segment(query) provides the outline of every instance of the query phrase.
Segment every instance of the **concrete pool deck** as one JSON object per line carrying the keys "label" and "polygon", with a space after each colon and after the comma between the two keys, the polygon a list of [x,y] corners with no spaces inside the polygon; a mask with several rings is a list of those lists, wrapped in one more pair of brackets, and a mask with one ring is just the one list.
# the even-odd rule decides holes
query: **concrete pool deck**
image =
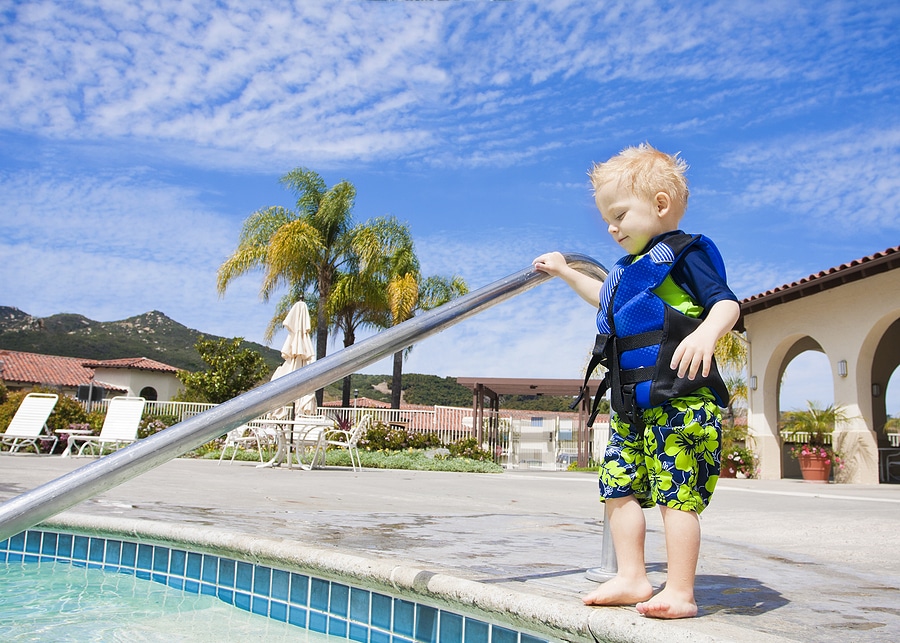
{"label": "concrete pool deck", "polygon": [[[329,468],[317,470],[258,469],[251,463],[177,459],[73,508],[59,517],[166,523],[212,532],[240,533],[256,539],[282,540],[291,545],[397,563],[476,585],[484,594],[508,592],[577,615],[589,615],[594,633],[606,627],[618,640],[749,641],[900,641],[900,485],[816,485],[797,481],[721,480],[713,503],[701,518],[704,538],[697,578],[698,618],[671,622],[644,619],[631,608],[583,608],[579,597],[595,587],[584,571],[601,563],[602,513],[594,474],[558,472],[512,471],[497,475]],[[90,460],[3,454],[0,458],[0,500],[5,500],[87,464]],[[648,511],[647,561],[653,583],[658,587],[666,578],[662,523],[656,510]]]}

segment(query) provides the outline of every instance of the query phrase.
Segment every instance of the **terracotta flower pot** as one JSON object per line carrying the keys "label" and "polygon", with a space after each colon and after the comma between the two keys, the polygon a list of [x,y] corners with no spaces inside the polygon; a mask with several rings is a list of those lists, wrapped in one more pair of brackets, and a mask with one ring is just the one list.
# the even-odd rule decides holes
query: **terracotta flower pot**
{"label": "terracotta flower pot", "polygon": [[816,483],[827,483],[830,477],[832,464],[830,458],[823,458],[816,454],[812,453],[802,454],[799,455],[799,462],[802,476],[805,481]]}
{"label": "terracotta flower pot", "polygon": [[721,467],[720,478],[736,478],[737,469],[733,464],[723,463]]}

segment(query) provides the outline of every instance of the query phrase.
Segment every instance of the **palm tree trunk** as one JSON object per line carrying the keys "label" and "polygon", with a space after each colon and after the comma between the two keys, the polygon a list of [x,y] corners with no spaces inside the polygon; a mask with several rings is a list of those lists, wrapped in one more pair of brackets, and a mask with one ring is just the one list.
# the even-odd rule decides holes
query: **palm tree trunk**
{"label": "palm tree trunk", "polygon": [[391,409],[400,409],[402,390],[402,376],[403,350],[396,352],[393,356],[393,369],[391,391],[392,394]]}

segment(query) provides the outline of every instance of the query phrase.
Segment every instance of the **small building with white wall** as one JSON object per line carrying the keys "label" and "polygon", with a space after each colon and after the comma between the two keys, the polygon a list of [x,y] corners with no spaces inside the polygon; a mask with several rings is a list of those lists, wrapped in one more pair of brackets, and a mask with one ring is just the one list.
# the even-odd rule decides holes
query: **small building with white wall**
{"label": "small building with white wall", "polygon": [[761,478],[774,479],[783,477],[783,442],[779,434],[780,392],[785,369],[796,356],[809,350],[825,353],[830,367],[834,390],[834,404],[844,409],[850,420],[836,428],[832,443],[845,461],[842,481],[875,484],[886,479],[886,461],[900,457],[900,450],[885,431],[886,417],[885,391],[892,374],[900,363],[900,269],[900,245],[746,299],[741,302],[742,322],[749,344],[748,379],[748,425],[759,457]]}

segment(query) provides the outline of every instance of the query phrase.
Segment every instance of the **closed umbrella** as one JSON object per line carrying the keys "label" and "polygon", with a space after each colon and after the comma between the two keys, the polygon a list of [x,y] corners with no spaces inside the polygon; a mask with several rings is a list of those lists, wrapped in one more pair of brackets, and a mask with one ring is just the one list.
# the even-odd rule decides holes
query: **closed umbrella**
{"label": "closed umbrella", "polygon": [[[281,356],[286,361],[274,371],[271,380],[276,379],[315,361],[315,353],[310,337],[311,324],[308,308],[305,302],[299,301],[293,305],[283,322],[283,326],[288,330],[288,335],[281,349]],[[316,410],[314,393],[302,397],[294,402],[295,414],[313,414]]]}

